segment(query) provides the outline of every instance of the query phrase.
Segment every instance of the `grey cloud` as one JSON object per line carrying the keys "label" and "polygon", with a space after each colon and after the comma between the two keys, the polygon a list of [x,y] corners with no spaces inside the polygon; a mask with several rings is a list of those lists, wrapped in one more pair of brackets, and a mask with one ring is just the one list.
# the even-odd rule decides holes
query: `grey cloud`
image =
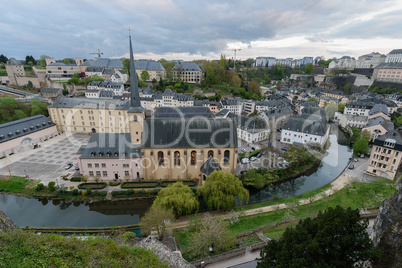
{"label": "grey cloud", "polygon": [[[305,35],[310,42],[325,42],[339,37],[356,38],[368,38],[378,36],[387,36],[393,33],[402,20],[397,14],[389,14],[359,23],[342,24],[364,14],[378,10],[385,6],[392,5],[392,1],[334,1],[299,0],[271,1],[223,1],[207,0],[195,2],[180,0],[158,0],[140,1],[118,0],[113,2],[93,0],[77,1],[49,1],[38,1],[28,6],[17,1],[8,3],[4,16],[5,20],[0,23],[0,35],[8,39],[0,39],[0,53],[21,58],[28,54],[32,54],[37,57],[43,53],[59,58],[78,56],[86,58],[93,57],[88,53],[95,52],[99,47],[108,57],[127,54],[128,28],[132,29],[135,53],[151,52],[156,54],[177,53],[185,53],[206,55],[212,53],[219,54],[226,49],[229,42],[241,42],[247,45],[252,41],[264,39],[269,40],[277,36],[286,37],[297,35]],[[401,32],[396,35],[401,38]]]}

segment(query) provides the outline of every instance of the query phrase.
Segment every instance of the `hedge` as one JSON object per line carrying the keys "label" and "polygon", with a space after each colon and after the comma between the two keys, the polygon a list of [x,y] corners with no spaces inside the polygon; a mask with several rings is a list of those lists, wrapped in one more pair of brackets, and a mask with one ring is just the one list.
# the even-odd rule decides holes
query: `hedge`
{"label": "hedge", "polygon": [[170,185],[180,181],[184,183],[183,184],[188,186],[191,187],[195,187],[197,184],[196,180],[167,180],[169,181],[164,181],[161,183],[161,187],[166,187]]}
{"label": "hedge", "polygon": [[[158,186],[158,182],[156,181],[137,181],[133,182],[126,182],[122,183],[121,187],[122,189],[139,188],[154,188]],[[140,185],[135,185],[138,184]]]}
{"label": "hedge", "polygon": [[120,185],[120,182],[109,182],[109,185],[112,186],[116,186]]}
{"label": "hedge", "polygon": [[113,191],[111,193],[113,197],[124,196],[136,196],[153,195],[157,195],[158,191],[157,189],[151,190],[142,190],[138,189],[134,190],[130,189],[132,190]]}
{"label": "hedge", "polygon": [[81,177],[73,177],[69,180],[72,181],[77,182],[81,182]]}
{"label": "hedge", "polygon": [[78,185],[78,188],[81,189],[85,189],[89,188],[94,189],[104,189],[106,186],[107,185],[106,182],[100,182],[98,183],[94,182],[90,182],[88,183],[82,183]]}

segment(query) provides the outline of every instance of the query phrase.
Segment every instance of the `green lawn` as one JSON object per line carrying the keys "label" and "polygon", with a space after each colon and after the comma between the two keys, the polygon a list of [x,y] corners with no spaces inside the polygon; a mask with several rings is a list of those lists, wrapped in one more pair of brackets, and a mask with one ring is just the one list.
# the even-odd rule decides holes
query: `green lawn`
{"label": "green lawn", "polygon": [[[269,212],[246,216],[241,217],[239,221],[231,226],[229,230],[232,235],[236,235],[264,227],[263,234],[270,238],[277,238],[281,237],[286,228],[291,226],[295,226],[296,222],[282,224],[276,227],[269,227],[274,224],[289,219],[298,219],[317,215],[319,211],[323,211],[330,207],[335,207],[339,205],[343,207],[360,208],[378,207],[384,200],[395,192],[396,187],[396,183],[379,177],[376,181],[368,183],[358,182],[354,182],[339,191],[332,194],[332,195],[305,205],[301,205],[297,206],[297,211],[293,212],[287,209],[280,209]],[[297,197],[284,199],[277,201],[268,202],[259,204],[255,204],[238,208],[238,211],[281,203],[287,203],[291,201],[295,201],[319,194],[332,187],[328,185],[322,188]],[[174,232],[179,248],[185,251],[191,241],[189,239],[190,233],[194,231],[190,221],[190,227],[185,230],[178,230]],[[192,216],[194,221],[196,216]]]}
{"label": "green lawn", "polygon": [[120,244],[110,239],[98,237],[90,237],[85,240],[74,237],[66,237],[52,234],[42,235],[37,235],[32,232],[13,231],[11,232],[0,233],[0,251],[1,267],[144,267],[169,267],[166,263],[160,261],[158,257],[149,250],[142,248],[135,248],[131,246]]}

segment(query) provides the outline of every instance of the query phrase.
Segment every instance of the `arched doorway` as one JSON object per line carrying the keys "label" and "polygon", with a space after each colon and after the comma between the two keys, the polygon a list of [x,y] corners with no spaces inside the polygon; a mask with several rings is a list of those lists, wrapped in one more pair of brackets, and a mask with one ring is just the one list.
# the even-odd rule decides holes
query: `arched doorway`
{"label": "arched doorway", "polygon": [[94,128],[92,128],[92,133],[96,133],[96,129]]}

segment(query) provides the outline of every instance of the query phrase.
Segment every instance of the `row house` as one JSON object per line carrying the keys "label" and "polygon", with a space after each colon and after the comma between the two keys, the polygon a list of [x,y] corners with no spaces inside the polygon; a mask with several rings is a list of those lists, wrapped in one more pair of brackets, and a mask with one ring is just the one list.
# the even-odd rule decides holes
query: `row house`
{"label": "row house", "polygon": [[379,176],[390,179],[394,179],[399,168],[401,164],[402,148],[402,144],[401,129],[398,129],[378,137],[374,140],[366,173],[375,176]]}

